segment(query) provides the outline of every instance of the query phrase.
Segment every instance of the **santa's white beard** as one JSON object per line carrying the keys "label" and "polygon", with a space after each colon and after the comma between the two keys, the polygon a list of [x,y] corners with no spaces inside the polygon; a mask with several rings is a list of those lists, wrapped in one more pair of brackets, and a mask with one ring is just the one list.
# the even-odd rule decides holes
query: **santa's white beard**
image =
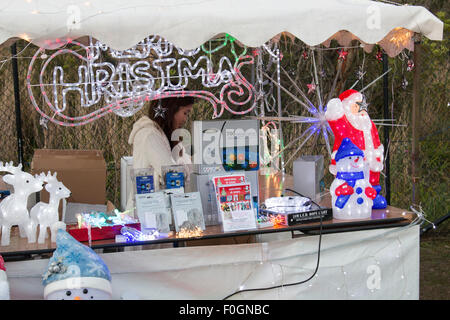
{"label": "santa's white beard", "polygon": [[366,113],[362,115],[358,114],[354,114],[346,110],[345,109],[345,114],[348,120],[353,127],[366,133],[370,133],[372,125],[371,120],[368,114]]}
{"label": "santa's white beard", "polygon": [[368,169],[375,172],[379,172],[383,169],[383,165],[382,161],[378,161],[377,158],[383,158],[384,149],[382,145],[378,148],[375,148],[372,136],[372,122],[368,114],[366,113],[361,116],[360,114],[354,114],[349,111],[349,107],[344,107],[346,117],[352,126],[357,129],[362,131],[363,133],[365,145],[365,150],[363,150],[365,156],[366,162],[369,166],[366,170]]}

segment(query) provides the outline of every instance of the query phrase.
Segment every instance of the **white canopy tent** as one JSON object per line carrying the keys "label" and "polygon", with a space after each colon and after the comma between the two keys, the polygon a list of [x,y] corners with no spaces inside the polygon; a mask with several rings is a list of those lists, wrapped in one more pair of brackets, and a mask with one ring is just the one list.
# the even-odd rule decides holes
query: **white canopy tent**
{"label": "white canopy tent", "polygon": [[[132,0],[124,2],[117,0],[106,1],[96,0],[30,0],[10,1],[0,0],[0,45],[6,46],[18,39],[24,39],[44,49],[57,49],[77,39],[82,44],[87,37],[96,39],[113,50],[126,50],[132,48],[149,36],[160,36],[174,45],[185,50],[191,50],[197,48],[208,41],[225,33],[236,39],[239,43],[251,47],[259,47],[271,40],[278,40],[281,35],[299,39],[309,46],[323,45],[328,47],[334,38],[343,47],[349,46],[352,40],[358,40],[365,51],[370,52],[375,45],[379,45],[389,56],[394,57],[405,49],[414,50],[415,35],[424,36],[432,40],[443,40],[443,23],[425,8],[419,6],[399,5],[379,1],[357,0],[325,0],[305,1],[287,0],[283,1],[269,0],[224,1],[216,0]],[[280,100],[278,113],[281,118]],[[282,131],[280,126],[279,136],[282,137]]]}
{"label": "white canopy tent", "polygon": [[337,39],[341,45],[346,45],[353,39],[359,39],[368,51],[372,44],[378,44],[391,56],[396,56],[403,48],[413,49],[412,38],[415,32],[433,40],[442,40],[443,32],[443,23],[426,9],[418,6],[397,5],[365,0],[324,0],[306,1],[288,0],[284,1],[268,0],[225,1],[215,0],[200,1],[192,0],[132,0],[128,1],[74,0],[20,0],[20,1],[0,1],[0,44],[19,38],[25,39],[43,48],[55,48],[63,45],[67,39],[77,39],[84,36],[90,36],[117,50],[124,50],[130,48],[149,35],[158,35],[186,50],[195,48],[218,35],[228,33],[246,46],[258,47],[283,32],[289,36],[296,37],[308,45],[313,46],[321,44],[328,45],[331,39]]}
{"label": "white canopy tent", "polygon": [[[150,36],[160,36],[174,45],[185,50],[195,49],[208,41],[225,33],[232,36],[240,43],[250,47],[259,47],[271,40],[278,40],[281,35],[299,39],[309,46],[323,45],[328,47],[334,38],[341,46],[348,47],[352,40],[358,40],[365,51],[370,52],[375,45],[379,45],[389,57],[394,57],[405,49],[413,51],[416,35],[424,36],[432,40],[443,40],[443,22],[423,7],[418,6],[400,5],[387,1],[349,0],[321,0],[309,1],[287,0],[283,1],[269,0],[248,0],[244,1],[230,0],[130,0],[125,2],[117,0],[106,1],[96,0],[24,0],[12,1],[0,0],[0,46],[6,46],[18,39],[24,39],[44,49],[54,49],[59,48],[75,40],[85,44],[89,44],[88,36],[115,50],[127,50]],[[413,110],[416,110],[417,99],[413,100]],[[279,98],[279,118],[282,115]],[[419,84],[415,82],[415,95]],[[281,124],[279,134],[282,138]]]}
{"label": "white canopy tent", "polygon": [[[214,37],[227,33],[246,46],[259,47],[271,39],[278,39],[281,33],[298,39],[311,46],[322,44],[328,46],[334,38],[344,47],[356,38],[368,52],[376,44],[380,45],[389,56],[395,56],[404,49],[414,50],[414,35],[419,34],[433,40],[443,40],[443,23],[423,7],[396,5],[364,0],[318,0],[312,1],[238,0],[130,0],[125,2],[117,0],[24,0],[10,1],[0,0],[0,45],[6,46],[18,39],[24,39],[42,48],[55,49],[73,40],[90,36],[117,50],[126,50],[150,35],[157,35],[186,50],[196,48]],[[231,247],[183,248],[103,255],[113,274],[114,298],[120,298],[129,285],[134,294],[144,299],[194,298],[198,299],[221,298],[241,288],[263,288],[280,283],[280,292],[275,292],[278,298],[301,299],[324,298],[362,298],[415,299],[419,298],[418,228],[404,228],[389,232],[382,230],[362,234],[330,235],[324,237],[324,248],[321,253],[321,278],[299,287],[293,286],[293,290],[284,292],[283,285],[307,278],[313,272],[316,260],[317,237],[283,242],[244,245]],[[39,299],[42,288],[40,282],[41,272],[48,261],[37,260],[9,264],[7,269],[14,299]],[[262,291],[242,297],[252,299],[274,298],[274,291]],[[381,263],[384,276],[375,278],[376,287],[371,287],[372,269]],[[135,260],[134,269],[119,264],[130,259]],[[180,288],[179,279],[185,279],[187,289]],[[177,265],[184,266],[182,271],[175,270]],[[232,253],[227,261],[226,250]],[[158,261],[157,266],[147,261]],[[186,263],[198,264],[192,267]],[[174,288],[166,286],[171,282]],[[236,273],[237,268],[244,272]],[[150,266],[156,269],[144,269]]]}

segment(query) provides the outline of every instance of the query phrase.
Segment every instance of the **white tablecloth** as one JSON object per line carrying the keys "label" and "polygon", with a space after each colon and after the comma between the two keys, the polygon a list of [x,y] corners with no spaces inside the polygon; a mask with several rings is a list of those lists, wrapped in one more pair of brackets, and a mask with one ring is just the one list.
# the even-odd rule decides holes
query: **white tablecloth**
{"label": "white tablecloth", "polygon": [[[154,250],[130,251],[101,254],[112,275],[113,299],[120,299],[126,297],[145,299],[221,299],[240,289],[261,288],[298,282],[308,278],[312,275],[316,266],[319,235],[251,244],[174,248]],[[309,281],[303,284],[273,289],[240,293],[230,298],[237,299],[419,299],[419,225],[407,227],[340,233],[323,235],[320,256],[320,266],[316,275]],[[43,299],[41,276],[47,268],[48,260],[33,260],[6,263],[12,299]]]}

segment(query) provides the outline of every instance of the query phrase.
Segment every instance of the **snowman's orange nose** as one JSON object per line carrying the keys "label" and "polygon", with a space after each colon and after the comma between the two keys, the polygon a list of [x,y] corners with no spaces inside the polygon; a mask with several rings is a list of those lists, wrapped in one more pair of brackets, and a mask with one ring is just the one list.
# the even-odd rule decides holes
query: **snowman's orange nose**
{"label": "snowman's orange nose", "polygon": [[74,297],[74,300],[82,300],[79,296],[75,296],[77,297]]}

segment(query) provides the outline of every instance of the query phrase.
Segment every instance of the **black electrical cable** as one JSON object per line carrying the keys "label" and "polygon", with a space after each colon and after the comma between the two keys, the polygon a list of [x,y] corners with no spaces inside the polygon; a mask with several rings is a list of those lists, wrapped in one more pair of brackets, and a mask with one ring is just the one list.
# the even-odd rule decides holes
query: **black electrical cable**
{"label": "black electrical cable", "polygon": [[[319,268],[320,262],[321,241],[322,239],[322,228],[323,224],[322,215],[320,215],[320,220],[319,241],[318,245],[317,262],[316,267],[313,274],[308,278],[304,280],[298,282],[279,285],[263,288],[259,288],[243,289],[235,292],[222,299],[225,300],[237,294],[245,292],[258,291],[275,289],[278,288],[291,286],[298,285],[305,283],[309,281],[316,275]],[[299,194],[301,197],[302,195],[295,191],[290,189],[285,189],[285,191],[290,191]],[[313,200],[311,200],[313,203],[317,205]]]}
{"label": "black electrical cable", "polygon": [[447,214],[441,217],[434,221],[435,222],[430,223],[421,229],[420,234],[421,235],[429,231],[430,230],[435,228],[440,224],[446,220],[450,218],[450,213],[447,213]]}

